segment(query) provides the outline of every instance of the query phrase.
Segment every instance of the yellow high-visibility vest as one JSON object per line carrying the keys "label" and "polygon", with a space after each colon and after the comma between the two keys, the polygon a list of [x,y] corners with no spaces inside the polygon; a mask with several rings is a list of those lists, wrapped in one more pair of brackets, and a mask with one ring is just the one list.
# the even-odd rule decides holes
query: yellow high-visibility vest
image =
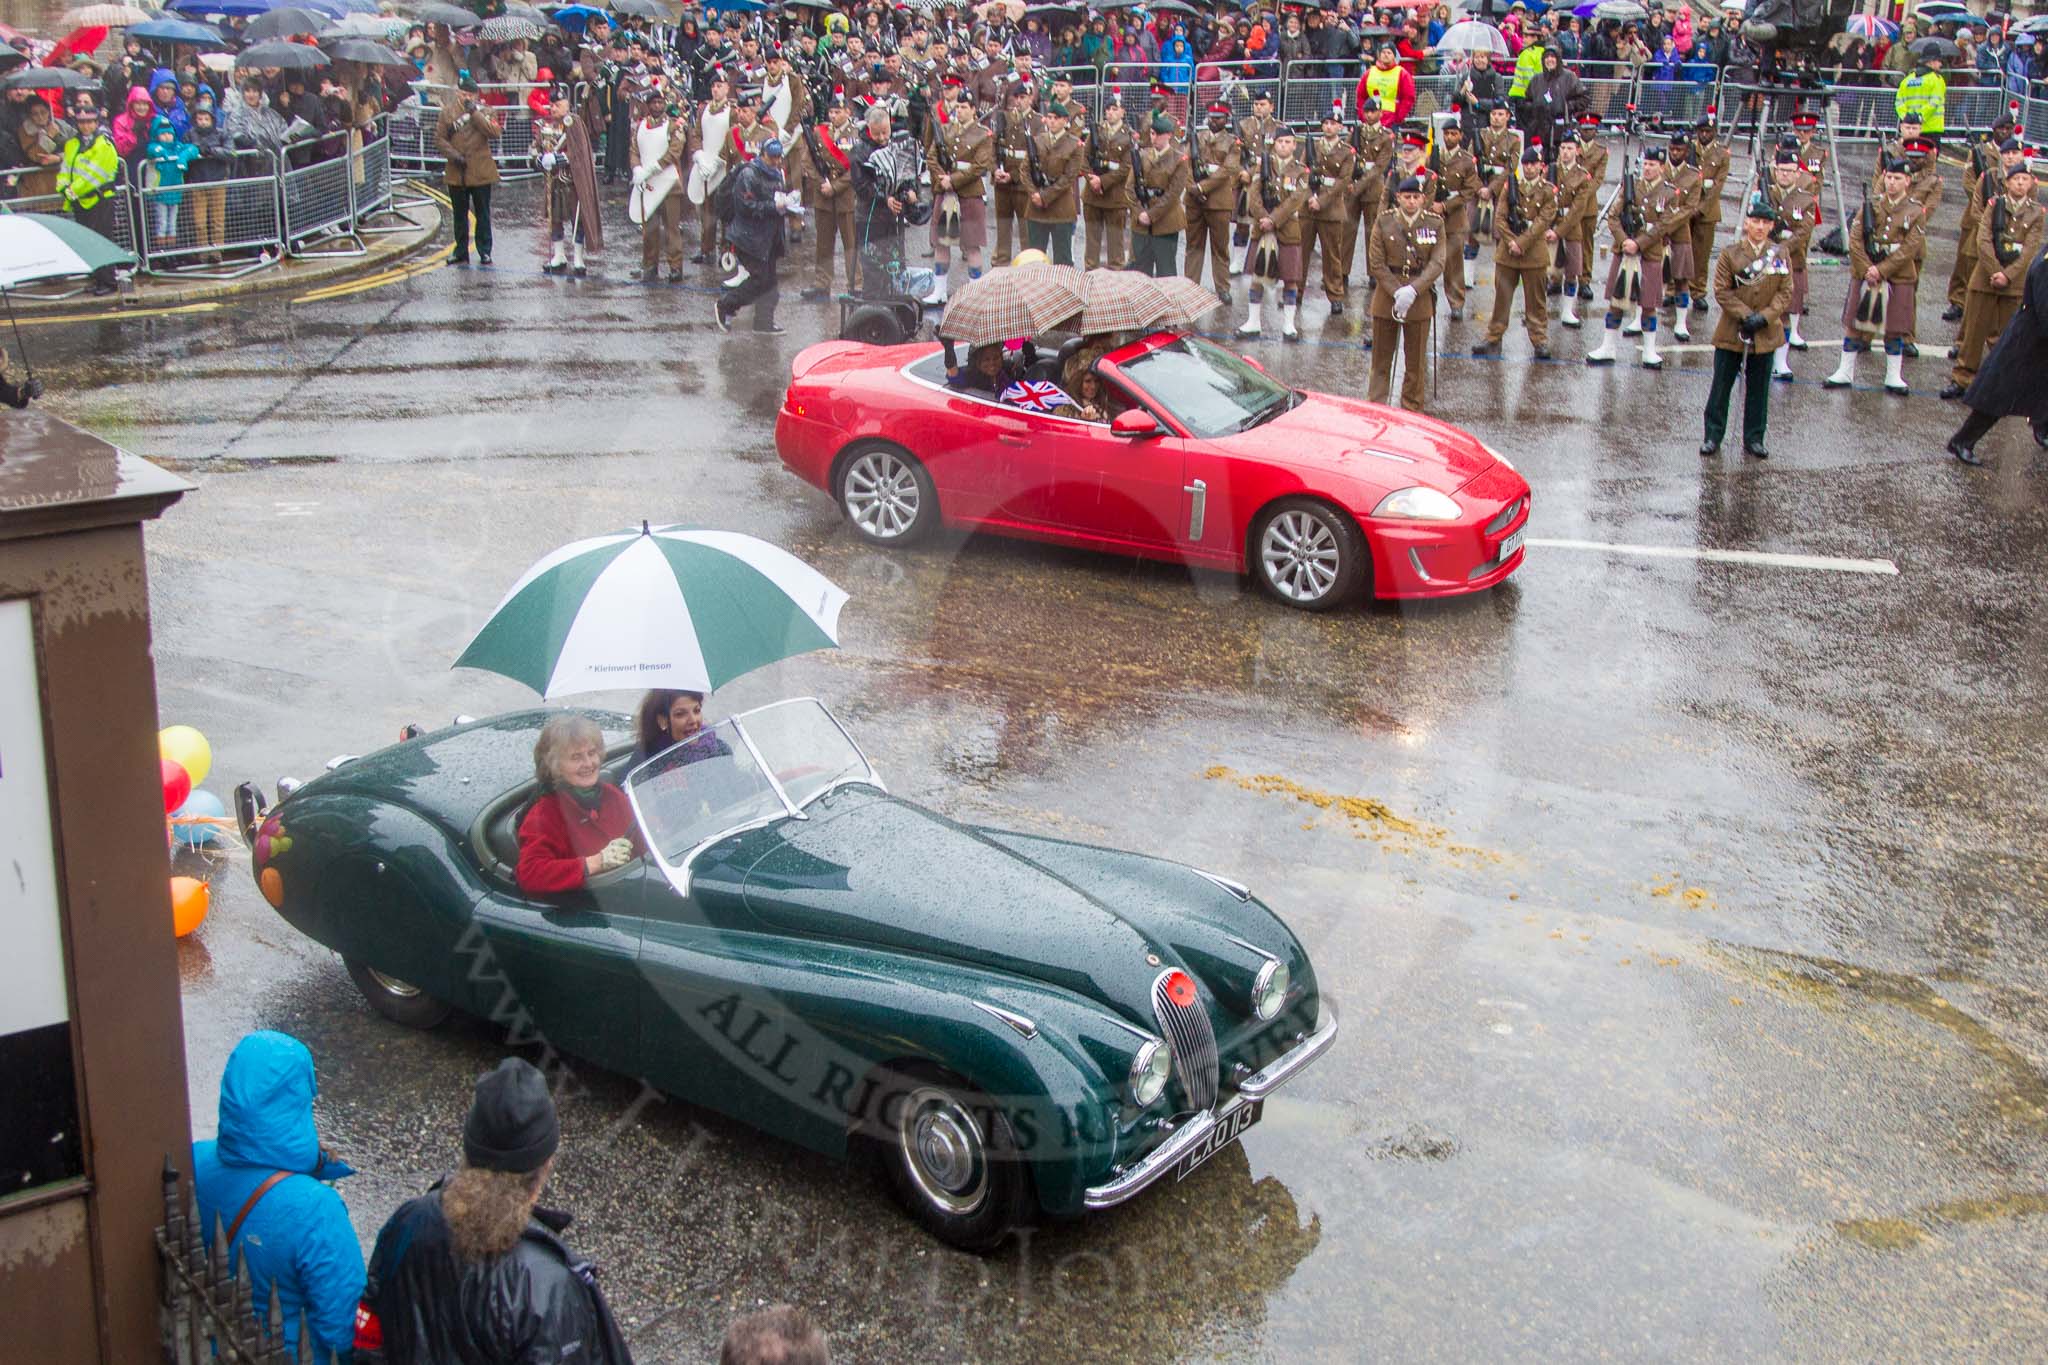
{"label": "yellow high-visibility vest", "polygon": [[1398,64],[1391,68],[1383,70],[1376,65],[1368,70],[1366,76],[1367,91],[1383,112],[1392,112],[1397,106],[1402,69]]}
{"label": "yellow high-visibility vest", "polygon": [[1903,78],[1895,96],[1895,111],[1900,118],[1917,113],[1921,120],[1923,133],[1940,134],[1945,130],[1946,81],[1938,72],[1916,70]]}

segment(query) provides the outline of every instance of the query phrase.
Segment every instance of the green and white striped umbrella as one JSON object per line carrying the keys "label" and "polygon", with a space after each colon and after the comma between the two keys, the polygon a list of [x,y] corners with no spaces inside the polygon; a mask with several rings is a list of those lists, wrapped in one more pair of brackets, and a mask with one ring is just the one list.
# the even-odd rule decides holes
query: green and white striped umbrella
{"label": "green and white striped umbrella", "polygon": [[710,691],[747,672],[796,654],[837,646],[838,616],[849,595],[814,569],[779,547],[740,533],[673,526],[649,529],[644,522],[641,529],[579,541],[549,553],[524,573],[453,666],[489,670],[529,685],[547,699],[584,692],[650,687]]}
{"label": "green and white striped umbrella", "polygon": [[135,257],[108,239],[66,218],[43,214],[0,212],[0,289],[12,288],[38,280],[88,274],[105,266],[134,266]]}

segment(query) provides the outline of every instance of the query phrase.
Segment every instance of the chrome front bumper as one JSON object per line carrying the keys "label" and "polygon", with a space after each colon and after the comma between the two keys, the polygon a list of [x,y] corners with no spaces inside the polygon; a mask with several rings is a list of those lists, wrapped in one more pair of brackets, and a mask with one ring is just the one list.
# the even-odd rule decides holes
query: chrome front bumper
{"label": "chrome front bumper", "polygon": [[1260,1071],[1244,1079],[1231,1099],[1214,1111],[1205,1112],[1188,1121],[1158,1147],[1102,1185],[1086,1188],[1083,1207],[1094,1209],[1110,1207],[1130,1199],[1170,1172],[1182,1158],[1199,1146],[1209,1134],[1245,1104],[1267,1097],[1327,1050],[1336,1037],[1338,1026],[1335,1008],[1324,999],[1317,1028],[1298,1045]]}

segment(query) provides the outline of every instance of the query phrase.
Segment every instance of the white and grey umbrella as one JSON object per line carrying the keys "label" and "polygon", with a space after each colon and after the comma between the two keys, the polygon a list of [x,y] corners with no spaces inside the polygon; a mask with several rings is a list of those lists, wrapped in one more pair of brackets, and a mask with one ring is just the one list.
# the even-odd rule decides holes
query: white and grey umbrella
{"label": "white and grey umbrella", "polygon": [[1509,55],[1506,41],[1495,27],[1480,21],[1467,19],[1452,24],[1432,50],[1437,53],[1467,53],[1483,51],[1502,57]]}
{"label": "white and grey umbrella", "polygon": [[814,569],[779,547],[741,533],[675,526],[647,527],[579,541],[550,553],[526,570],[453,666],[483,669],[523,682],[548,699],[585,692],[654,687],[709,691],[768,663],[838,644],[838,617],[849,595]]}

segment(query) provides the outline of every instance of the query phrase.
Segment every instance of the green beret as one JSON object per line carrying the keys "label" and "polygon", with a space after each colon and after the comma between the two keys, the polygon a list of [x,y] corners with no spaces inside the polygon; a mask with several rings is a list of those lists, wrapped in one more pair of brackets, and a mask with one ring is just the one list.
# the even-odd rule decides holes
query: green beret
{"label": "green beret", "polygon": [[1172,134],[1177,130],[1174,121],[1166,112],[1154,113],[1151,123],[1151,132]]}

